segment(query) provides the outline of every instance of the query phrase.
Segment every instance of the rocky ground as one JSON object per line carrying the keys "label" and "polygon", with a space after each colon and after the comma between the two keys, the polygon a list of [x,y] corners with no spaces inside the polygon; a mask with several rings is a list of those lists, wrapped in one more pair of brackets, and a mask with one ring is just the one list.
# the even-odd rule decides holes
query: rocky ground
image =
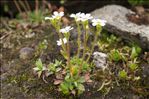
{"label": "rocky ground", "polygon": [[[1,52],[0,56],[1,72],[0,70],[1,76],[1,84],[2,82],[1,91],[1,95],[2,99],[59,99],[68,98],[57,91],[57,86],[54,86],[52,77],[48,79],[49,83],[45,84],[42,80],[37,78],[32,69],[34,66],[35,60],[39,57],[41,57],[43,61],[52,61],[55,57],[61,59],[60,54],[56,45],[56,41],[57,37],[54,30],[52,29],[50,24],[44,22],[42,23],[33,23],[15,20],[10,20],[6,18],[2,18],[1,21],[0,31],[0,35],[1,43],[0,41]],[[107,26],[104,28],[111,32],[118,34],[126,39],[132,40],[136,40],[147,52],[149,45],[149,27],[145,25],[139,26],[135,24],[128,21],[125,16],[126,13],[132,13],[131,11],[125,8],[115,5],[110,6],[105,6],[104,8],[98,9],[90,13],[96,17],[104,18],[107,22]],[[126,90],[120,87],[114,88],[108,95],[104,96],[99,92],[97,92],[97,88],[98,83],[94,81],[94,83],[86,85],[86,92],[82,95],[78,97],[73,98],[86,99],[97,99],[102,98],[109,99],[147,99],[148,93],[144,96],[137,94],[131,90]],[[149,90],[149,63],[142,63],[141,65],[143,70],[142,74],[144,78],[144,83],[147,88],[145,89]],[[48,41],[48,48],[44,52],[42,56],[35,54],[37,50],[37,45],[45,39]],[[148,51],[147,54],[142,54],[139,58],[146,57],[145,59],[149,59]]]}

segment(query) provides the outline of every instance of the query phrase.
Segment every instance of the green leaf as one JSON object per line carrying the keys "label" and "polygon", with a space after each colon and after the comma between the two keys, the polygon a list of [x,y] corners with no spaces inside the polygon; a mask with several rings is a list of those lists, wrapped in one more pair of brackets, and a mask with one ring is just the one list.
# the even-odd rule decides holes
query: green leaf
{"label": "green leaf", "polygon": [[119,77],[124,79],[127,78],[127,72],[124,70],[123,70],[119,72]]}
{"label": "green leaf", "polygon": [[122,58],[120,52],[117,50],[115,49],[111,51],[109,57],[110,55],[110,59],[116,62],[120,61]]}
{"label": "green leaf", "polygon": [[65,51],[61,50],[60,51],[61,55],[62,54],[65,59],[69,58],[67,57],[67,53]]}
{"label": "green leaf", "polygon": [[67,74],[65,77],[65,81],[70,82],[71,81],[70,78],[70,74]]}
{"label": "green leaf", "polygon": [[62,61],[55,60],[55,65],[56,67],[61,65],[62,63]]}
{"label": "green leaf", "polygon": [[60,84],[60,90],[65,94],[69,94],[69,91],[67,83],[64,82]]}
{"label": "green leaf", "polygon": [[137,57],[138,57],[139,53],[140,55],[141,49],[139,46],[133,46],[132,49],[131,55],[131,59],[133,59]]}
{"label": "green leaf", "polygon": [[85,90],[84,85],[82,84],[78,84],[77,89],[78,87],[78,94],[80,94],[84,92]]}
{"label": "green leaf", "polygon": [[134,71],[138,68],[138,64],[134,63],[131,63],[130,66],[129,66],[132,71]]}
{"label": "green leaf", "polygon": [[74,82],[74,84],[77,88],[78,85],[77,82]]}
{"label": "green leaf", "polygon": [[80,83],[84,83],[85,81],[84,77],[79,77],[78,82]]}
{"label": "green leaf", "polygon": [[74,89],[74,87],[72,83],[69,84],[69,89],[72,90]]}
{"label": "green leaf", "polygon": [[41,71],[43,67],[43,65],[41,59],[38,59],[35,64]]}
{"label": "green leaf", "polygon": [[78,86],[77,86],[79,90],[85,91],[84,85],[82,84],[78,84]]}
{"label": "green leaf", "polygon": [[56,70],[56,68],[54,64],[52,62],[49,66],[50,71],[51,71],[55,72]]}
{"label": "green leaf", "polygon": [[79,73],[79,69],[78,66],[73,66],[72,65],[71,69],[70,73],[71,72],[73,76],[77,75]]}
{"label": "green leaf", "polygon": [[46,38],[44,41],[40,42],[38,46],[40,50],[42,50],[47,49],[47,45],[48,45]]}

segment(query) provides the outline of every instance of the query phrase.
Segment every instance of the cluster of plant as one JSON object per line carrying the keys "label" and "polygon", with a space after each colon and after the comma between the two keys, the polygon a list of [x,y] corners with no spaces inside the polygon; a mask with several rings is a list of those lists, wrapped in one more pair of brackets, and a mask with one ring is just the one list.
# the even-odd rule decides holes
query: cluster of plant
{"label": "cluster of plant", "polygon": [[[77,53],[72,56],[70,56],[71,49],[70,44],[70,38],[71,34],[70,31],[74,28],[70,26],[63,27],[62,29],[63,25],[60,19],[64,16],[64,12],[57,12],[55,11],[51,17],[45,17],[45,20],[50,20],[50,22],[55,29],[59,37],[59,40],[57,40],[57,44],[60,48],[61,46],[60,52],[66,61],[66,63],[62,64],[62,62],[57,60],[53,63],[51,63],[47,65],[42,63],[41,59],[37,60],[36,62],[36,66],[34,69],[37,73],[40,78],[42,75],[47,77],[51,75],[51,74],[55,74],[56,77],[56,73],[62,74],[62,76],[56,83],[55,81],[56,86],[58,83],[59,87],[59,90],[68,95],[69,94],[79,95],[85,91],[85,88],[83,84],[83,83],[88,81],[85,79],[85,75],[90,72],[93,65],[93,63],[91,62],[89,62],[89,60],[94,50],[94,47],[97,41],[99,35],[102,30],[102,26],[104,26],[106,22],[105,20],[97,19],[93,19],[93,17],[89,14],[81,13],[71,14],[70,17],[75,19],[75,22],[77,26],[77,42],[76,40],[77,46]],[[96,32],[93,32],[94,36],[94,40],[93,41],[90,45],[91,45],[91,48],[88,47],[88,43],[90,35],[89,36],[89,31],[93,28]],[[89,24],[89,20],[92,20],[92,27]],[[42,47],[42,46],[38,48],[42,48],[41,49],[45,48],[44,46]],[[82,28],[80,27],[83,27],[83,30],[86,32],[82,32]],[[83,40],[81,39],[81,35],[83,35]],[[81,47],[83,46],[83,48],[81,51]]]}
{"label": "cluster of plant", "polygon": [[139,56],[141,52],[141,48],[136,44],[131,42],[129,46],[121,42],[122,39],[116,36],[105,31],[101,33],[100,38],[98,41],[98,46],[100,51],[108,53],[107,67],[106,65],[105,68],[106,69],[98,70],[95,77],[94,78],[98,80],[101,83],[99,88],[98,91],[105,93],[103,94],[108,94],[109,91],[115,86],[126,85],[125,88],[133,88],[137,86],[138,88],[139,84],[138,84],[141,80],[140,75],[141,67],[139,67],[139,65],[140,61]]}
{"label": "cluster of plant", "polygon": [[[49,12],[50,11],[52,10],[51,5],[50,3],[45,0],[40,1],[40,0],[31,1],[32,2],[32,6],[29,4],[31,4],[30,1],[24,0],[23,1],[21,0],[13,0],[14,3],[19,13],[17,16],[18,19],[27,19],[27,21],[34,22],[38,22],[38,23],[43,21],[45,14],[46,16]],[[6,5],[4,11],[5,9],[8,13],[8,10],[10,10],[8,5]],[[33,7],[32,7],[33,5],[35,9],[33,12]]]}
{"label": "cluster of plant", "polygon": [[[140,52],[141,54],[141,49],[138,45],[134,45],[131,47],[125,46],[119,49],[114,49],[110,51],[109,56],[109,63],[111,66],[112,67],[108,67],[109,72],[112,72],[113,69],[111,68],[115,68],[115,69],[112,76],[113,76],[112,78],[118,79],[117,81],[115,80],[112,82],[116,82],[118,83],[117,85],[119,86],[124,84],[126,88],[128,87],[132,88],[133,87],[140,86],[138,85],[137,85],[140,79],[141,79],[138,73],[139,73],[140,69],[139,64],[140,63],[139,58],[138,59]],[[119,73],[115,74],[117,70],[117,72]],[[111,76],[110,74],[112,73],[109,73],[110,77]],[[122,84],[119,84],[120,83]]]}
{"label": "cluster of plant", "polygon": [[[91,56],[94,51],[94,48],[97,42],[100,50],[108,53],[108,57],[107,66],[103,69],[98,70],[98,73],[97,73],[101,83],[99,88],[97,91],[105,92],[103,93],[106,94],[115,86],[115,82],[117,86],[124,84],[130,87],[135,87],[141,79],[138,73],[140,69],[139,64],[139,60],[138,56],[139,56],[141,52],[141,49],[138,45],[134,44],[130,45],[132,46],[124,46],[122,43],[123,47],[116,46],[120,43],[121,39],[116,36],[112,34],[109,34],[106,32],[101,33],[102,29],[102,26],[104,26],[106,22],[105,20],[95,19],[89,14],[79,13],[75,14],[71,14],[70,17],[74,18],[77,28],[77,34],[78,32],[76,44],[77,42],[77,52],[72,56],[70,56],[70,52],[72,51],[70,46],[71,42],[70,39],[71,33],[70,31],[74,28],[70,26],[63,27],[65,26],[61,23],[61,19],[64,14],[63,12],[54,12],[54,16],[53,14],[52,17],[45,17],[45,20],[50,20],[51,24],[56,30],[57,33],[59,37],[59,40],[57,40],[57,45],[61,48],[60,51],[61,55],[63,56],[65,61],[60,61],[56,60],[52,63],[47,64],[43,64],[41,60],[39,58],[36,62],[36,66],[34,69],[37,73],[39,78],[40,77],[48,77],[52,75],[56,75],[55,76],[54,84],[59,86],[59,91],[62,91],[63,94],[70,95],[68,94],[78,95],[84,92],[85,90],[84,83],[89,81],[91,77],[87,76],[88,80],[86,78],[86,74],[91,73],[92,69],[94,65],[92,61],[89,61]],[[44,41],[39,44],[38,49],[38,54],[43,52],[43,50],[47,48],[47,43]],[[93,32],[94,37],[93,41],[89,43],[89,37],[90,37],[89,33],[91,30],[95,30],[95,32]],[[90,21],[92,18],[92,23],[92,27],[90,26],[89,19]],[[59,73],[61,77],[56,78]],[[81,37],[83,34],[83,40]],[[80,48],[83,46],[83,49]],[[98,41],[98,37],[100,38]],[[43,79],[46,83],[45,79]],[[82,30],[83,27],[83,32]]]}
{"label": "cluster of plant", "polygon": [[[141,52],[141,48],[139,46],[135,45],[133,45],[129,53],[128,51],[128,54],[120,53],[118,54],[120,54],[118,58],[117,56],[118,59],[124,61],[124,65],[126,66],[123,66],[123,71],[122,69],[119,73],[119,77],[127,80],[138,80],[141,78],[138,76],[136,76],[136,72],[139,68],[137,67],[139,66],[138,63],[139,65],[138,57]],[[126,57],[122,59],[121,57]],[[126,48],[125,50],[127,50]]]}
{"label": "cluster of plant", "polygon": [[112,48],[117,47],[119,42],[121,41],[121,38],[114,35],[115,34],[110,34],[106,31],[105,30],[101,33],[100,38],[97,43],[98,47],[99,45],[100,50],[104,51],[105,52],[109,52],[107,51],[112,50]]}
{"label": "cluster of plant", "polygon": [[36,57],[41,56],[47,48],[48,47],[48,43],[46,39],[44,39],[41,43],[40,41],[36,49],[35,56]]}
{"label": "cluster of plant", "polygon": [[141,5],[149,5],[149,1],[147,0],[128,0],[128,4],[129,2],[132,6]]}
{"label": "cluster of plant", "polygon": [[55,62],[54,63],[50,63],[46,66],[42,63],[41,59],[38,59],[35,64],[36,66],[37,67],[33,68],[37,73],[39,78],[43,75],[49,76],[50,75],[55,74],[55,73],[60,71],[61,69],[60,65],[61,66],[62,65],[62,61],[55,60]]}

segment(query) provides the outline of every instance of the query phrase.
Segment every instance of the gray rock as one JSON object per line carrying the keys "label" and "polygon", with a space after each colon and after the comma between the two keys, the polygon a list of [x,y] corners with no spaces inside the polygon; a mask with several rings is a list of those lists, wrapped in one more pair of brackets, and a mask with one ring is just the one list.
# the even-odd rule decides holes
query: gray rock
{"label": "gray rock", "polygon": [[97,68],[103,69],[104,70],[107,66],[107,54],[100,52],[94,52],[93,55],[93,61]]}
{"label": "gray rock", "polygon": [[21,54],[19,55],[20,59],[29,59],[33,57],[33,55],[34,49],[27,47],[22,48],[19,52]]}
{"label": "gray rock", "polygon": [[97,9],[94,11],[90,13],[96,18],[104,19],[107,20],[107,25],[106,23],[105,29],[106,29],[111,32],[121,36],[121,37],[130,41],[134,41],[140,45],[143,49],[149,49],[149,26],[145,25],[138,25],[129,21],[130,20],[127,20],[126,14],[131,13],[135,13],[130,10],[124,7],[117,5],[109,5],[105,6],[103,8]]}
{"label": "gray rock", "polygon": [[149,86],[149,64],[148,63],[144,63],[139,66],[142,68],[142,79],[144,79],[144,83]]}

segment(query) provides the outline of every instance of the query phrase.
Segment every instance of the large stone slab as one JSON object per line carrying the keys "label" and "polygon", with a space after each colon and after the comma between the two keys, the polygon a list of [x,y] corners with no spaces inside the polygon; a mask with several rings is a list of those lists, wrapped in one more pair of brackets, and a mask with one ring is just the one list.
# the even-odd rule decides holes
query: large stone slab
{"label": "large stone slab", "polygon": [[94,16],[94,17],[103,19],[107,20],[107,25],[106,23],[105,29],[106,29],[111,32],[121,36],[122,38],[137,42],[143,49],[149,49],[149,26],[145,25],[138,25],[129,21],[130,20],[127,20],[126,14],[131,13],[135,13],[130,10],[124,7],[117,5],[108,5],[106,6],[102,7],[104,8],[97,9],[90,13]]}

